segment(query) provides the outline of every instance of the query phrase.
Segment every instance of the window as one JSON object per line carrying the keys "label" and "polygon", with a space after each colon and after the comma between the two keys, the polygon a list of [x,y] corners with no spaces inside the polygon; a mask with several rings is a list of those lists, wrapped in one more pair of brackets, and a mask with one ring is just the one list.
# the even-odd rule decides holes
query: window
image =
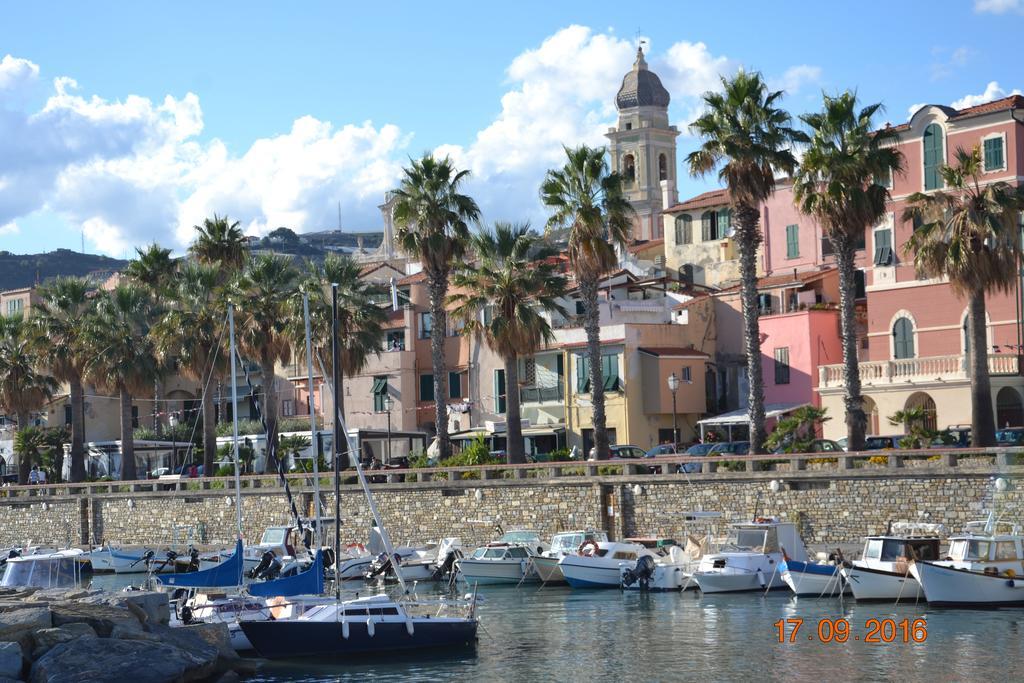
{"label": "window", "polygon": [[65,425],[72,425],[72,407],[69,405],[64,405],[64,421]]}
{"label": "window", "polygon": [[448,372],[449,394],[449,398],[455,399],[462,398],[462,390],[461,373],[457,372]]}
{"label": "window", "polygon": [[874,265],[879,266],[887,266],[892,265],[893,259],[893,253],[891,241],[891,229],[881,229],[874,232],[875,252],[874,261]]}
{"label": "window", "polygon": [[[387,411],[388,382],[386,376],[375,376],[371,391],[373,396],[374,406],[373,410],[378,413]],[[431,381],[431,394],[433,390],[432,376],[426,374],[425,377],[429,377]]]}
{"label": "window", "polygon": [[20,299],[12,299],[7,302],[7,315],[10,316],[21,315],[23,312],[24,300]]}
{"label": "window", "polygon": [[405,334],[404,330],[391,330],[386,333],[386,351],[400,351],[405,350]]}
{"label": "window", "polygon": [[717,238],[716,227],[716,214],[711,211],[706,211],[701,215],[702,239],[704,242],[716,240]]}
{"label": "window", "polygon": [[434,379],[432,374],[424,374],[420,376],[420,401],[432,401],[435,399],[434,384]]}
{"label": "window", "polygon": [[892,180],[892,174],[891,169],[887,169],[884,174],[874,176],[873,181],[875,185],[890,189],[893,187]]}
{"label": "window", "polygon": [[419,339],[428,339],[431,337],[432,325],[433,327],[432,315],[430,312],[421,312],[419,316]]}
{"label": "window", "polygon": [[1018,554],[1016,549],[1016,545],[1014,541],[1000,541],[996,543],[995,560],[1014,560],[1018,559]]}
{"label": "window", "polygon": [[774,365],[775,385],[790,384],[789,347],[779,347],[774,350]]}
{"label": "window", "polygon": [[139,410],[138,406],[133,405],[131,409],[131,421],[133,429],[139,429]]}
{"label": "window", "polygon": [[506,390],[506,382],[504,369],[496,369],[494,372],[494,385],[495,407],[495,413],[502,414],[506,412],[506,401],[507,397]]}
{"label": "window", "polygon": [[585,303],[581,300],[575,300],[575,309],[576,315],[585,315]]}
{"label": "window", "polygon": [[678,245],[692,243],[692,218],[687,214],[682,214],[675,219],[675,240]]}
{"label": "window", "polygon": [[724,239],[730,235],[731,231],[731,211],[727,208],[723,208],[718,211],[717,218],[717,239]]}
{"label": "window", "polygon": [[945,160],[943,149],[944,145],[942,127],[933,123],[926,127],[923,138],[924,186],[925,190],[939,189],[943,186],[940,172]]}
{"label": "window", "polygon": [[691,370],[690,366],[684,366],[681,371],[681,382],[688,383],[692,382]]}
{"label": "window", "polygon": [[902,317],[896,320],[893,327],[893,353],[894,359],[908,359],[914,357],[914,349],[913,326],[912,322],[908,318]]}
{"label": "window", "polygon": [[770,293],[760,293],[758,296],[758,307],[760,315],[770,315],[772,312],[772,298]]}
{"label": "window", "polygon": [[627,122],[625,125],[625,130],[632,130],[632,124],[631,122]]}
{"label": "window", "polygon": [[866,297],[866,288],[865,273],[863,270],[857,269],[854,273],[854,280],[855,298],[861,299]]}
{"label": "window", "polygon": [[295,415],[295,404],[294,400],[288,399],[282,401],[282,416],[290,417]]}
{"label": "window", "polygon": [[483,325],[488,326],[492,323],[493,319],[493,305],[488,305],[483,308],[482,317]]}
{"label": "window", "polygon": [[787,258],[795,258],[799,257],[799,230],[798,225],[786,225],[786,248]]}
{"label": "window", "polygon": [[[618,354],[602,354],[602,366],[603,386],[605,391],[620,391],[620,381],[618,365]],[[578,355],[576,364],[577,374],[577,392],[584,393],[591,391],[591,383],[589,359],[585,352]]]}
{"label": "window", "polygon": [[635,159],[632,154],[628,154],[624,157],[623,164],[624,173],[623,174],[627,182],[633,183],[636,179]]}
{"label": "window", "polygon": [[577,391],[580,393],[586,393],[590,391],[589,357],[584,354],[579,354],[576,361],[577,379]]}
{"label": "window", "polygon": [[565,374],[564,363],[564,357],[562,353],[559,353],[556,357],[556,375],[557,373],[559,387],[562,387],[562,382]]}
{"label": "window", "polygon": [[1000,135],[987,138],[983,141],[983,149],[984,171],[988,172],[1002,170],[1005,168],[1004,154],[1004,138]]}
{"label": "window", "polygon": [[659,181],[666,180],[668,179],[667,162],[667,156],[663,153],[659,155],[658,163],[659,165]]}

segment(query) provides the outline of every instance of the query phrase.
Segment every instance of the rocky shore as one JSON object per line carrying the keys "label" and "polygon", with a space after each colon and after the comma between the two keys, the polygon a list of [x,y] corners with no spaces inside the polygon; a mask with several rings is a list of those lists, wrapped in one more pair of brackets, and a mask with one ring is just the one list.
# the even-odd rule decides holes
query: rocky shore
{"label": "rocky shore", "polygon": [[93,590],[58,590],[0,590],[0,683],[11,681],[30,681],[34,683],[66,683],[88,681],[147,683],[186,681],[231,681],[254,671],[254,662],[239,658],[231,646],[227,627],[223,624],[205,624],[172,628],[168,625],[170,613],[167,595],[153,592],[109,592]]}

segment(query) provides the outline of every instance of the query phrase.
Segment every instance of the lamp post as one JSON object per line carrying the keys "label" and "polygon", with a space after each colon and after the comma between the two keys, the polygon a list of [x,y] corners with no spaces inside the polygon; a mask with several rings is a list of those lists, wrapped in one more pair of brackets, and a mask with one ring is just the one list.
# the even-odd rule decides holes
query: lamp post
{"label": "lamp post", "polygon": [[170,427],[172,439],[172,448],[171,471],[173,475],[177,467],[176,448],[176,427],[178,423],[177,413],[171,412],[168,417],[168,422]]}
{"label": "lamp post", "polygon": [[392,417],[391,413],[393,406],[393,400],[390,394],[386,394],[384,400],[384,406],[387,412],[387,434],[386,453],[387,463],[391,464],[391,445]]}
{"label": "lamp post", "polygon": [[672,396],[673,431],[673,448],[676,449],[679,441],[679,437],[677,420],[676,395],[679,387],[680,381],[676,374],[673,371],[667,379],[667,384]]}

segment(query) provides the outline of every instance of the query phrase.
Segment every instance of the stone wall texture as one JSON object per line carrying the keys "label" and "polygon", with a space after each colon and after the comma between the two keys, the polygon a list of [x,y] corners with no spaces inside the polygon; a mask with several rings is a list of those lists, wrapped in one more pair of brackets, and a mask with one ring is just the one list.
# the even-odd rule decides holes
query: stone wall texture
{"label": "stone wall texture", "polygon": [[[1010,521],[1019,520],[1024,493],[1015,483],[1024,472],[1024,466],[962,469],[939,467],[840,474],[833,472],[732,473],[691,478],[628,476],[438,482],[373,486],[374,498],[395,544],[418,543],[454,535],[470,548],[494,539],[497,527],[537,529],[545,538],[562,529],[606,528],[613,537],[662,536],[681,538],[688,530],[685,513],[697,510],[721,512],[726,520],[745,520],[755,515],[774,515],[798,523],[806,543],[818,546],[857,543],[863,535],[883,531],[890,520],[942,522],[953,532],[969,520],[982,519],[994,505]],[[197,491],[140,492],[0,499],[0,547],[31,543],[84,544],[114,541],[126,544],[154,544],[189,541],[205,545],[229,545],[235,535],[234,491],[216,490]],[[243,491],[244,539],[256,543],[265,527],[290,523],[289,509],[282,490],[263,488]],[[343,543],[365,542],[372,515],[360,489],[346,485],[341,492],[341,532]],[[301,489],[295,495],[301,512],[312,515],[312,493]],[[997,492],[993,481],[1000,476],[1010,482],[1006,492]],[[329,518],[333,516],[333,495],[326,493],[324,499]]]}

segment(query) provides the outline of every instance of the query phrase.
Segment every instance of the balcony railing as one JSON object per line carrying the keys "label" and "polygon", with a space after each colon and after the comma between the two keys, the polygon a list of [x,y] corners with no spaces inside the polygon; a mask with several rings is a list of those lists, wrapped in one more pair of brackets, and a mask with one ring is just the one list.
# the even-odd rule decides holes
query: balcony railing
{"label": "balcony railing", "polygon": [[[969,376],[966,357],[962,355],[950,355],[880,361],[859,362],[859,371],[861,382],[866,385],[901,384],[914,382],[968,380]],[[991,375],[1019,375],[1018,356],[999,354],[988,356],[989,371]],[[821,366],[819,370],[819,388],[843,387],[844,382],[842,364]]]}
{"label": "balcony railing", "polygon": [[564,389],[562,385],[550,387],[523,387],[520,393],[522,403],[534,403],[560,401],[564,400]]}

